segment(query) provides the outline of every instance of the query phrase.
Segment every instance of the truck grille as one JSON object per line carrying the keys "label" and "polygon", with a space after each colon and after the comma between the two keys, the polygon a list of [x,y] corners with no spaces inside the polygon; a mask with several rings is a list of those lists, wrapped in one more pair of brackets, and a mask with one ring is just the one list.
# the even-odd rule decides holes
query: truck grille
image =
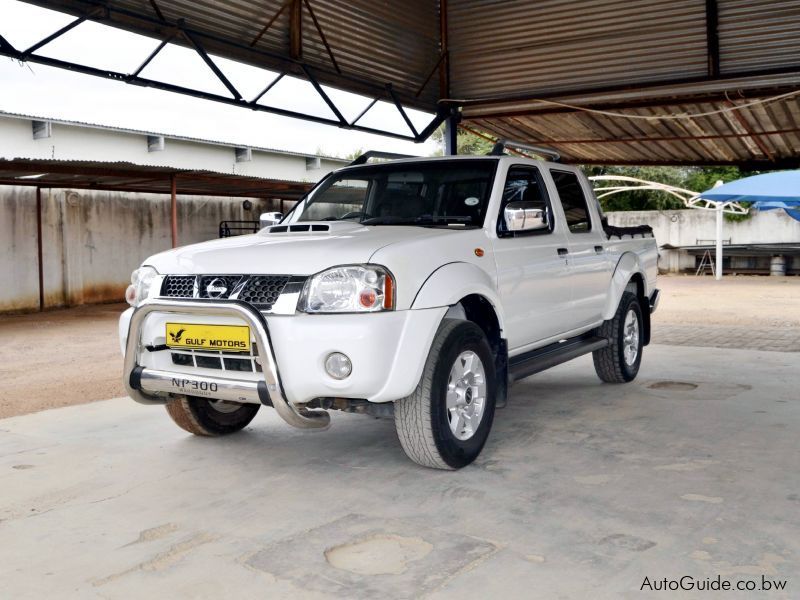
{"label": "truck grille", "polygon": [[169,275],[164,278],[161,289],[161,296],[172,298],[195,298],[224,300],[229,299],[238,299],[249,303],[262,311],[270,311],[290,281],[294,279],[296,284],[302,284],[303,278],[295,278],[285,275]]}
{"label": "truck grille", "polygon": [[171,357],[174,365],[240,372],[263,372],[258,360],[258,346],[253,342],[251,352],[223,352],[199,350],[181,350],[171,349]]}
{"label": "truck grille", "polygon": [[194,290],[195,276],[167,276],[162,285],[161,295],[168,297],[192,298],[194,294]]}
{"label": "truck grille", "polygon": [[256,276],[251,278],[244,287],[239,295],[239,299],[259,307],[272,307],[277,300],[289,280],[289,276]]}

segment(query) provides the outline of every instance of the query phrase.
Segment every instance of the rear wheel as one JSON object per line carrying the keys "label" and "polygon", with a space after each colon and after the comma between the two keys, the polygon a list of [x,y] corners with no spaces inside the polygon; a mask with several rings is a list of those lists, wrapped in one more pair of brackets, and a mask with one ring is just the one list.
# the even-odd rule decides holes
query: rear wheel
{"label": "rear wheel", "polygon": [[233,433],[242,429],[250,423],[260,408],[259,404],[244,404],[222,401],[216,401],[195,397],[187,397],[174,400],[165,405],[169,415],[176,424],[186,431],[196,435],[209,436],[218,436]]}
{"label": "rear wheel", "polygon": [[641,306],[637,296],[630,292],[624,292],[617,310],[613,318],[604,322],[598,330],[598,335],[609,339],[609,345],[603,349],[593,352],[595,370],[600,379],[609,383],[623,383],[631,381],[637,376],[641,363],[643,344],[643,322]]}
{"label": "rear wheel", "polygon": [[483,331],[472,322],[450,319],[445,319],[439,329],[433,343],[418,386],[411,395],[395,403],[395,425],[402,446],[409,458],[421,465],[441,469],[458,469],[471,463],[480,453],[488,437],[494,417],[496,386],[494,359]]}

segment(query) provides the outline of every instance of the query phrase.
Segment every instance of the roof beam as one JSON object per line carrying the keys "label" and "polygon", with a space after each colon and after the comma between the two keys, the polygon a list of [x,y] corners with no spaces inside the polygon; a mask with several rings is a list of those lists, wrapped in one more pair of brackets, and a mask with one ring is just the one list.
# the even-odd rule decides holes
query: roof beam
{"label": "roof beam", "polygon": [[302,5],[301,0],[292,0],[290,7],[289,20],[289,54],[292,59],[299,60],[302,58]]}
{"label": "roof beam", "polygon": [[132,78],[136,78],[142,71],[161,51],[175,36],[179,31],[176,29],[170,32],[130,76]]}
{"label": "roof beam", "polygon": [[[725,133],[681,136],[679,135],[669,136],[647,135],[640,137],[589,138],[567,139],[547,139],[546,144],[573,144],[577,145],[610,144],[619,144],[643,142],[697,141],[704,140],[741,138],[776,135],[780,136],[789,133],[800,133],[800,128],[795,127],[771,131],[763,131],[756,134],[750,130],[744,133]],[[495,141],[476,131],[460,124],[461,128],[473,134],[478,135],[489,141]],[[763,153],[769,157],[768,152]]]}
{"label": "roof beam", "polygon": [[181,34],[187,39],[206,64],[233,96],[237,100],[242,100],[242,96],[206,52],[202,46],[195,38],[192,34],[184,30],[181,30]]}
{"label": "roof beam", "polygon": [[25,60],[29,56],[37,50],[63,35],[87,20],[89,15],[84,15],[79,17],[65,26],[26,49],[21,54],[21,60]]}
{"label": "roof beam", "polygon": [[[29,3],[81,17],[107,25],[160,40],[166,31],[165,27],[177,27],[178,23],[157,17],[147,3],[106,3],[101,0],[23,0]],[[188,23],[182,28],[201,43],[206,52],[240,61],[269,70],[291,73],[301,73],[303,58],[292,58],[287,50],[281,51],[257,44],[258,39],[240,41],[224,37],[220,34],[208,31],[201,31]],[[361,75],[336,71],[335,67],[324,64],[312,64],[317,78],[326,85],[335,85],[347,91],[373,97],[384,93],[385,82],[368,79]],[[415,89],[404,89],[395,90],[405,105],[432,112],[437,108],[429,96],[424,100],[414,96]],[[287,0],[287,9],[297,2],[302,8],[302,0]],[[181,38],[175,42],[190,47],[189,43]],[[11,56],[10,48],[4,54]],[[19,59],[18,52],[11,57]],[[286,15],[286,8],[279,13]],[[274,21],[266,25],[274,26]]]}
{"label": "roof beam", "polygon": [[718,0],[705,0],[706,39],[708,63],[708,73],[709,77],[717,77],[720,73],[720,46],[718,26],[719,17],[718,8]]}
{"label": "roof beam", "polygon": [[[731,113],[735,119],[744,130],[749,138],[753,140],[763,154],[768,157],[770,161],[775,161],[775,157],[761,137],[755,133],[739,110],[735,110]],[[737,105],[730,101],[727,101],[727,106],[734,107]]]}
{"label": "roof beam", "polygon": [[271,17],[267,23],[260,31],[251,42],[249,46],[254,47],[261,38],[270,28],[278,18],[284,11],[292,2],[292,0],[286,0],[275,14]]}
{"label": "roof beam", "polygon": [[389,95],[406,124],[409,128],[416,139],[418,134],[413,124],[408,116],[399,100],[395,94],[391,84],[387,84],[387,91]]}
{"label": "roof beam", "polygon": [[[281,108],[269,106],[191,88],[112,71],[69,62],[44,56],[34,54],[27,57],[26,61],[80,73],[166,91],[231,105],[248,108],[255,110],[332,126],[355,130],[415,142],[423,141],[428,138],[422,136],[426,130],[429,135],[441,121],[435,116],[427,128],[417,137],[359,125],[353,125],[344,120],[337,120]],[[0,55],[4,55],[21,60],[18,52],[5,50],[0,47]]]}
{"label": "roof beam", "polygon": [[[500,104],[523,103],[527,102],[534,103],[538,100],[554,100],[620,93],[648,94],[654,102],[660,98],[698,95],[698,93],[692,94],[688,91],[681,93],[670,88],[708,83],[725,84],[736,84],[736,88],[747,90],[748,86],[742,84],[741,79],[756,78],[762,80],[768,76],[782,75],[800,78],[800,69],[796,66],[782,66],[774,68],[743,71],[711,77],[706,75],[702,76],[673,79],[638,85],[622,84],[599,87],[582,88],[536,93],[513,94],[475,99],[464,99],[450,102],[467,108],[472,106],[481,107]],[[642,99],[641,103],[646,103],[647,99]],[[772,87],[781,87],[780,83]]]}
{"label": "roof beam", "polygon": [[322,42],[326,49],[332,64],[336,71],[341,74],[341,69],[340,69],[330,46],[313,10],[309,0],[303,0],[306,6],[313,23],[319,34]]}
{"label": "roof beam", "polygon": [[634,160],[598,160],[584,159],[578,160],[563,156],[562,162],[573,164],[580,164],[602,166],[683,166],[698,167],[721,166],[736,166],[744,170],[753,171],[764,171],[800,168],[800,158],[780,158],[773,162],[747,160],[743,161],[731,160],[680,160],[658,161]]}

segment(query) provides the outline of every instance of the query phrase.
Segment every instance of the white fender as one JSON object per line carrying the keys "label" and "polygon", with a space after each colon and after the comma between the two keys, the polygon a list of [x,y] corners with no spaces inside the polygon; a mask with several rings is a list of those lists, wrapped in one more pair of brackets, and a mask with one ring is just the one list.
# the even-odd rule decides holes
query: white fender
{"label": "white fender", "polygon": [[500,299],[496,291],[493,280],[484,270],[470,263],[459,262],[446,264],[434,271],[422,285],[412,303],[412,309],[418,309],[451,306],[466,296],[476,294],[485,297],[492,305],[497,316],[500,328],[504,330],[504,316]]}
{"label": "white fender", "polygon": [[639,256],[632,252],[627,252],[623,254],[618,262],[612,277],[607,295],[607,299],[603,314],[603,319],[607,320],[613,317],[629,281],[634,274],[639,273],[646,283],[646,274],[640,263]]}

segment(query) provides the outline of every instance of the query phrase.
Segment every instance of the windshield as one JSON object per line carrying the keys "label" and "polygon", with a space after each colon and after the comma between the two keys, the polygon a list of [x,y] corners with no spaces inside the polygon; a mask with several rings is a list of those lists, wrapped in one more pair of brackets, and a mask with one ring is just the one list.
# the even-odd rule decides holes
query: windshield
{"label": "windshield", "polygon": [[321,221],[350,220],[369,225],[403,225],[481,227],[484,220],[496,166],[496,160],[455,160],[424,163],[389,163],[348,170],[331,176],[306,200],[296,221]]}

